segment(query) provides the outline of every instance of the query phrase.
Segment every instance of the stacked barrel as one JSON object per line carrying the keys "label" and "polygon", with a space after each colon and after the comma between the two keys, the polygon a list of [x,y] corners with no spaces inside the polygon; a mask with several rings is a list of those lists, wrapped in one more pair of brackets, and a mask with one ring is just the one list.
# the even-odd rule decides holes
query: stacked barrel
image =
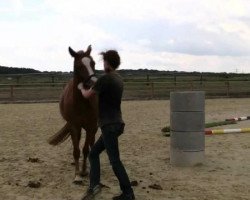
{"label": "stacked barrel", "polygon": [[205,93],[201,91],[189,91],[185,92],[170,92],[170,127],[171,131],[170,160],[171,164],[175,166],[192,166],[204,163],[205,145],[205,136],[204,132],[205,126]]}

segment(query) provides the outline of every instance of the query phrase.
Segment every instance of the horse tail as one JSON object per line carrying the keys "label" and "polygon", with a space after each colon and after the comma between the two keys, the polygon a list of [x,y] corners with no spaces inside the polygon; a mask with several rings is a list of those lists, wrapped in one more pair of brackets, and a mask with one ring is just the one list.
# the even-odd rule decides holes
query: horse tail
{"label": "horse tail", "polygon": [[69,123],[66,123],[59,131],[48,139],[48,143],[51,145],[55,145],[53,146],[63,143],[70,135],[70,127]]}

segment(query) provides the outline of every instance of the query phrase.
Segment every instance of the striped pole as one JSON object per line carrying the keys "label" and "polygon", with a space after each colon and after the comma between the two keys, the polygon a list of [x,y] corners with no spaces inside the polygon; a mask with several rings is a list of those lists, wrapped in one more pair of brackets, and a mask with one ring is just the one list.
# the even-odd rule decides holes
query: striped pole
{"label": "striped pole", "polygon": [[237,129],[225,129],[209,130],[205,130],[205,134],[208,135],[222,134],[233,133],[250,133],[250,128],[241,128]]}
{"label": "striped pole", "polygon": [[229,118],[224,121],[239,121],[250,120],[250,116],[243,116],[245,117],[241,117]]}

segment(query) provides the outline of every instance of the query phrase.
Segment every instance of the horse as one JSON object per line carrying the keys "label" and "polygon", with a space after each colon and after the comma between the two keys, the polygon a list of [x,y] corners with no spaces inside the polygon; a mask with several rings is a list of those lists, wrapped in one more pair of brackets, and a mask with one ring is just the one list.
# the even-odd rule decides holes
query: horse
{"label": "horse", "polygon": [[[82,96],[81,92],[78,88],[78,83],[83,83],[85,88],[88,88],[95,83],[97,79],[94,74],[95,66],[95,62],[90,54],[92,49],[90,44],[86,51],[80,51],[76,52],[70,46],[68,50],[70,54],[74,59],[74,64],[73,79],[70,80],[65,87],[61,97],[59,105],[60,109],[60,112],[66,123],[59,131],[48,139],[49,144],[53,145],[57,145],[63,142],[70,136],[72,141],[73,147],[73,153],[75,168],[75,177],[73,183],[77,184],[81,184],[84,176],[88,175],[87,168],[87,161],[89,150],[93,145],[95,141],[95,135],[98,129],[97,121],[98,117],[97,101],[98,101],[96,94],[88,99],[86,99]],[[86,132],[86,136],[84,146],[82,150],[83,158],[83,162],[82,167],[80,172],[79,158],[80,156],[80,149],[79,145],[81,137],[81,131],[82,127]]]}

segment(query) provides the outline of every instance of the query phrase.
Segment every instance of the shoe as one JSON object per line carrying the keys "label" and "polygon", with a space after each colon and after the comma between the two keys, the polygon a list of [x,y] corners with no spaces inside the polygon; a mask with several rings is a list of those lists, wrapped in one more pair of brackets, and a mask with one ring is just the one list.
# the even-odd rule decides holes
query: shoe
{"label": "shoe", "polygon": [[97,194],[101,192],[101,188],[102,188],[100,184],[97,185],[93,188],[89,188],[82,198],[80,199],[83,200],[90,200],[94,199],[94,198]]}
{"label": "shoe", "polygon": [[134,200],[135,198],[134,194],[127,195],[123,193],[121,195],[113,197],[112,199],[115,200]]}

